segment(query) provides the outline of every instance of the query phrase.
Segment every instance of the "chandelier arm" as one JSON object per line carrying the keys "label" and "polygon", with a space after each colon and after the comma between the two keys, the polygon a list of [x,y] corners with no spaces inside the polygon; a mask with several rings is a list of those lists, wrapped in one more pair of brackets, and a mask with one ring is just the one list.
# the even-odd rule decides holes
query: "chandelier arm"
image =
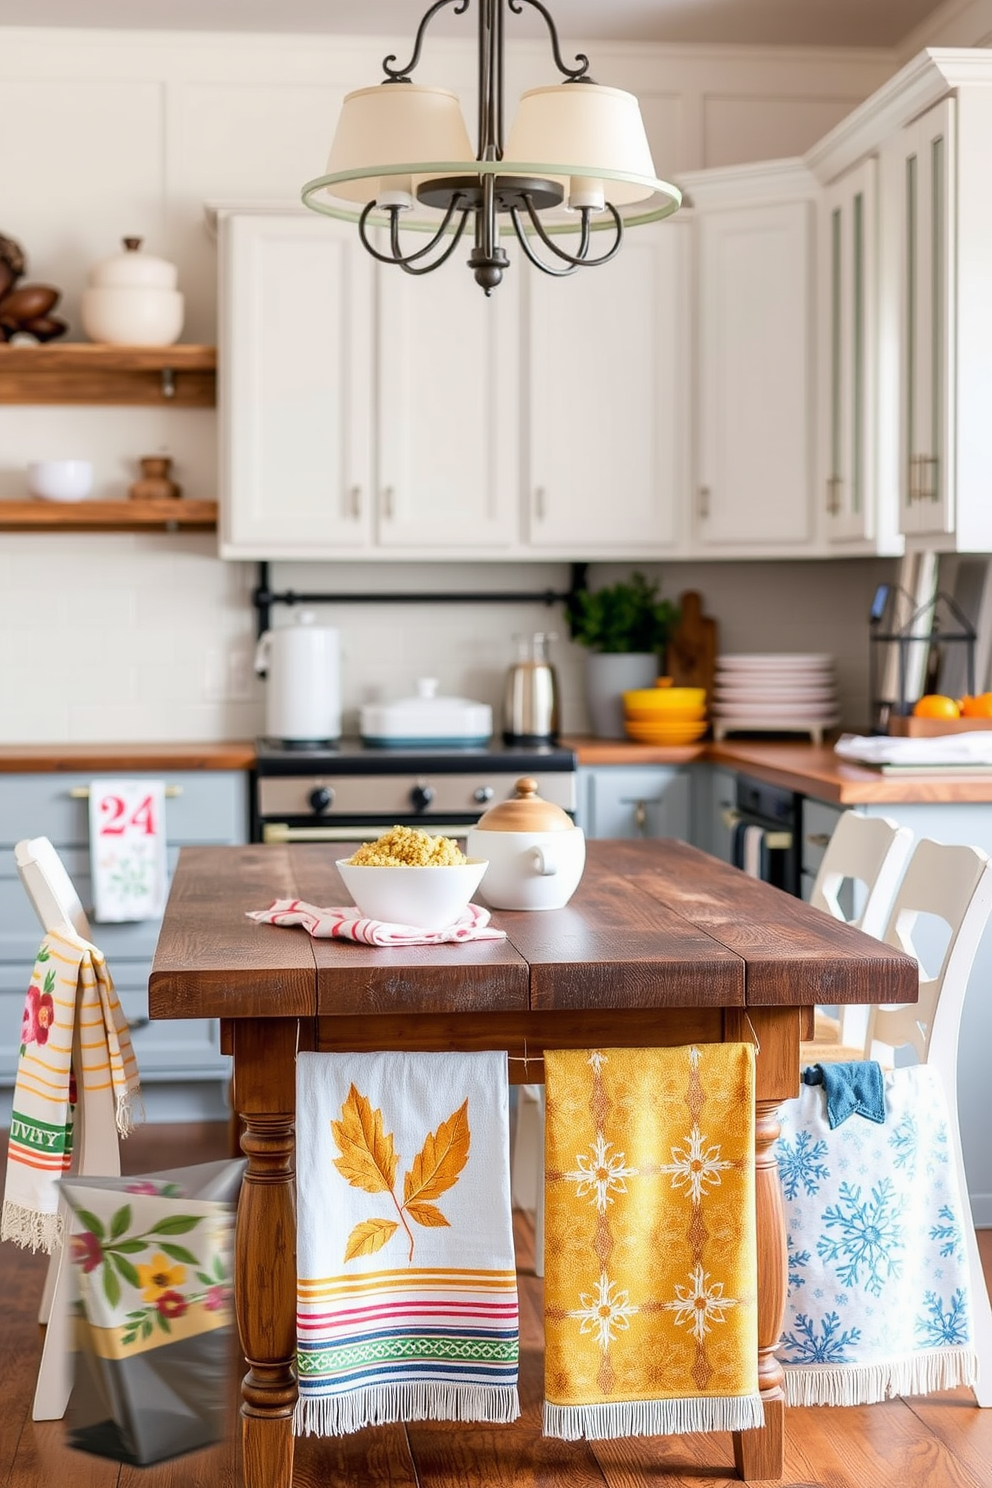
{"label": "chandelier arm", "polygon": [[582,65],[571,69],[565,64],[561,54],[558,33],[553,19],[541,0],[507,0],[509,8],[514,14],[522,14],[522,4],[527,3],[541,14],[548,28],[554,60],[559,72],[570,81],[593,82],[592,78],[587,75],[590,64],[589,57],[581,53],[575,54],[575,60]]}
{"label": "chandelier arm", "polygon": [[[365,206],[358,221],[358,230],[361,243],[368,253],[379,262],[390,265],[404,262],[402,255],[395,257],[382,252],[374,246],[367,233],[367,224],[369,216],[377,205],[374,200]],[[408,256],[406,262],[413,262],[432,250],[440,240],[456,208],[457,196],[442,224],[426,246],[415,253]],[[391,240],[401,208],[389,207]],[[464,227],[464,221],[457,233],[456,241]]]}
{"label": "chandelier arm", "polygon": [[420,21],[415,39],[413,55],[410,61],[405,67],[397,69],[388,65],[396,60],[396,54],[390,54],[384,58],[382,65],[388,82],[409,82],[409,75],[418,64],[426,31],[435,14],[449,4],[456,4],[454,14],[461,15],[468,9],[469,0],[436,0]]}
{"label": "chandelier arm", "polygon": [[[435,247],[444,232],[443,227],[435,234],[427,248],[406,256],[401,254],[399,246],[398,226],[394,215],[391,225],[391,243],[394,247],[396,257],[384,261],[396,263],[408,273],[412,275],[423,275],[443,265],[451,256],[457,247],[464,232],[471,210],[463,207],[460,221],[453,233],[449,245],[437,258],[426,264],[416,265],[416,261],[422,258],[426,252]],[[451,218],[456,208],[454,203],[445,218],[446,224]]]}
{"label": "chandelier arm", "polygon": [[[387,261],[411,264],[429,254],[435,247],[447,230],[456,212],[460,209],[466,214],[468,210],[460,194],[455,193],[436,232],[426,246],[408,254],[404,255],[400,247],[399,236],[400,208],[394,207],[388,208],[390,219],[390,244],[393,257]],[[464,229],[464,218],[455,240]],[[436,261],[443,262],[444,258]]]}
{"label": "chandelier arm", "polygon": [[557,257],[574,267],[587,266],[598,266],[609,262],[617,253],[622,245],[624,234],[624,226],[619,211],[608,201],[604,207],[612,216],[616,234],[613,244],[607,252],[595,258],[585,256],[589,240],[589,208],[582,208],[583,225],[579,254],[571,255],[558,248],[544,228],[531,202],[528,194],[524,198],[530,221],[536,234],[547,248]]}
{"label": "chandelier arm", "polygon": [[535,252],[530,243],[520,218],[519,209],[515,206],[510,206],[509,213],[519,243],[525,255],[534,266],[543,273],[553,277],[566,277],[574,273],[579,264],[575,262],[566,267],[559,267],[545,263]]}

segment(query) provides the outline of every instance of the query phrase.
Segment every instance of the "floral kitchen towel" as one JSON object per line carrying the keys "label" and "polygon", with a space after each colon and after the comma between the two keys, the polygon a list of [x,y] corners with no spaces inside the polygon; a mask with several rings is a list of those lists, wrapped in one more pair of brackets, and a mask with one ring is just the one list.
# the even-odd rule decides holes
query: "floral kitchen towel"
{"label": "floral kitchen towel", "polygon": [[276,901],[266,910],[246,913],[257,922],[285,926],[303,925],[313,938],[337,938],[382,947],[396,947],[460,942],[474,940],[505,939],[505,932],[490,925],[490,911],[471,902],[453,926],[432,932],[406,925],[388,923],[361,917],[354,906],[322,908],[297,900]]}
{"label": "floral kitchen towel", "polygon": [[427,1419],[504,1422],[518,1417],[518,1309],[510,1208],[507,1063],[505,1053],[390,1053],[351,1055],[301,1053],[297,1061],[298,1285],[297,1321],[299,1397],[294,1420],[297,1434],[342,1435],[372,1424]]}
{"label": "floral kitchen towel", "polygon": [[158,919],[164,911],[168,882],[164,784],[161,780],[135,779],[102,779],[91,782],[89,794],[90,861],[94,900],[94,918],[102,923]]}
{"label": "floral kitchen towel", "polygon": [[[77,1081],[85,1091],[113,1089],[118,1129],[125,1136],[130,1129],[138,1088],[138,1073],[125,1018],[102,952],[83,939],[50,932],[42,941],[30,979],[22,1017],[21,1040],[14,1092],[0,1237],[34,1249],[53,1251],[61,1240],[57,1182],[70,1167]],[[77,1030],[81,1068],[73,1069],[73,1040]]]}
{"label": "floral kitchen towel", "polygon": [[935,1068],[918,1065],[885,1073],[885,1123],[880,1125],[856,1115],[831,1129],[823,1086],[803,1086],[798,1097],[782,1105],[777,1157],[787,1220],[789,1288],[781,1348],[787,1401],[801,1405],[866,1404],[901,1394],[919,1394],[974,1382],[977,1364],[973,1345],[969,1273],[963,1242],[962,1213],[943,1090]]}
{"label": "floral kitchen towel", "polygon": [[757,1379],[757,1293],[754,1191],[754,1055],[750,1044],[727,1044],[651,1050],[546,1051],[545,1260],[545,1433],[568,1439],[746,1429],[764,1424]]}

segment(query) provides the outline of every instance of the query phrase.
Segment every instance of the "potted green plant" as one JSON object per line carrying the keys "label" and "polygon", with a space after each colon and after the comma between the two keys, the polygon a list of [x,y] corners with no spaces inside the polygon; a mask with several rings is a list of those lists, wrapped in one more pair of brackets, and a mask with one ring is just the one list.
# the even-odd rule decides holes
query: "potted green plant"
{"label": "potted green plant", "polygon": [[660,596],[658,583],[648,581],[642,573],[634,571],[628,581],[620,581],[596,590],[581,589],[571,597],[566,611],[571,638],[587,649],[586,678],[588,712],[595,735],[604,738],[624,738],[622,695],[624,691],[652,685],[659,672],[667,643],[680,618],[678,607]]}

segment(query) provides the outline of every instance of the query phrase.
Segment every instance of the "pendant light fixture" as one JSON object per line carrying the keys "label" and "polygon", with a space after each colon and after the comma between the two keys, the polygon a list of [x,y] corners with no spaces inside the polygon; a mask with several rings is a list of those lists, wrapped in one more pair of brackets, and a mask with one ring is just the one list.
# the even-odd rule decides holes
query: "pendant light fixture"
{"label": "pendant light fixture", "polygon": [[[574,68],[563,62],[554,21],[541,0],[435,0],[420,21],[409,63],[397,68],[395,53],[383,59],[384,81],[346,95],[324,175],[303,186],[303,202],[313,210],[357,223],[362,243],[374,258],[417,276],[433,271],[451,258],[470,223],[474,241],[467,262],[487,295],[499,284],[510,261],[499,237],[514,234],[527,258],[543,272],[558,277],[610,261],[620,249],[625,229],[671,215],[682,203],[678,187],[657,178],[636,97],[596,83],[588,76],[589,58],[577,53]],[[456,94],[412,82],[428,26],[436,14],[450,4],[459,15],[477,6],[478,84],[478,139],[474,153]],[[538,11],[547,25],[555,65],[565,81],[524,93],[504,147],[504,22],[507,11],[520,16],[526,4]],[[406,229],[429,237],[425,245],[400,240]],[[605,230],[605,248],[594,251],[594,235]]]}

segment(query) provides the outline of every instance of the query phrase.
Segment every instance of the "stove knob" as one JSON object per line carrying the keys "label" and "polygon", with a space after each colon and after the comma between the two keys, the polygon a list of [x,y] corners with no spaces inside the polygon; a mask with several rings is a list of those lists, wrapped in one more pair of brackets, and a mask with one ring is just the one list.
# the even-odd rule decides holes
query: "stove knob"
{"label": "stove knob", "polygon": [[415,785],[410,792],[410,800],[416,812],[423,812],[428,808],[435,798],[435,792],[432,786],[426,785]]}
{"label": "stove knob", "polygon": [[334,794],[332,789],[322,786],[310,791],[308,798],[309,804],[315,813],[326,811],[333,804]]}
{"label": "stove knob", "polygon": [[491,800],[494,794],[493,788],[489,786],[480,786],[473,793],[474,799],[477,803],[484,804]]}

